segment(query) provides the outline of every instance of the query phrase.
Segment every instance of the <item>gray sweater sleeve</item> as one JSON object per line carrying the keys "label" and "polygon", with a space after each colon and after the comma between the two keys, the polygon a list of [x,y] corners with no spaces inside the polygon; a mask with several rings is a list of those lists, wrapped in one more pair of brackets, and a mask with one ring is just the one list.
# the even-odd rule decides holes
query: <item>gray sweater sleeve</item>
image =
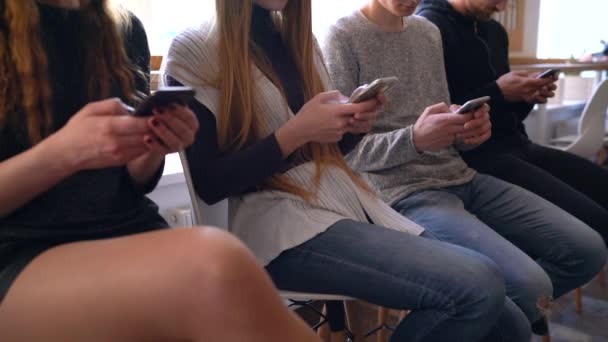
{"label": "gray sweater sleeve", "polygon": [[[357,147],[345,157],[352,168],[361,172],[373,172],[391,168],[406,163],[421,156],[417,151],[413,142],[412,125],[403,128],[386,132],[378,132],[363,136]],[[351,94],[359,85],[359,63],[350,34],[333,26],[330,30],[324,44],[324,54],[329,73],[336,88],[343,94]]]}

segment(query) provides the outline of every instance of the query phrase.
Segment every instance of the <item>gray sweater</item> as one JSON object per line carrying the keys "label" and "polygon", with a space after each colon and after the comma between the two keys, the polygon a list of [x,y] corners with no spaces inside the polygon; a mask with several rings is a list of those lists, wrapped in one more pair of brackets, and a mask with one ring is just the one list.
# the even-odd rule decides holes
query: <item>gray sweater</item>
{"label": "gray sweater", "polygon": [[412,16],[404,19],[404,31],[395,33],[384,32],[358,11],[342,19],[330,28],[329,34],[325,41],[324,52],[328,69],[337,89],[348,96],[359,85],[372,82],[375,78],[393,76],[399,77],[399,82],[388,91],[389,103],[380,114],[371,132],[364,136],[356,148],[347,156],[347,160],[353,169],[362,172],[364,176],[381,195],[386,202],[392,205],[401,199],[416,191],[462,184],[471,180],[476,173],[466,165],[454,147],[435,152],[418,153],[413,144],[412,133],[413,125],[427,106],[442,102],[449,103],[449,95],[444,67],[440,32],[433,24],[418,16]]}

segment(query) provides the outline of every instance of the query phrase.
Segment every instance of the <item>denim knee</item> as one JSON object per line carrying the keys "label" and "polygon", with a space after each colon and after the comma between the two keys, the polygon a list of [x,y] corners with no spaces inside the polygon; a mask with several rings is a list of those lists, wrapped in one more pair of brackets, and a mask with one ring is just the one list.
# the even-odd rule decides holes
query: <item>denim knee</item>
{"label": "denim knee", "polygon": [[586,240],[586,245],[580,246],[578,255],[580,259],[581,269],[581,277],[585,277],[591,279],[597,275],[602,269],[605,266],[608,253],[607,252],[607,248],[601,236],[596,231],[590,231],[590,233],[593,237]]}
{"label": "denim knee", "polygon": [[503,310],[506,294],[505,281],[502,273],[496,264],[487,257],[479,255],[475,269],[475,273],[461,286],[469,290],[463,291],[464,295],[462,300],[460,309],[461,315],[471,319],[482,319],[487,322],[493,322],[497,320]]}
{"label": "denim knee", "polygon": [[542,318],[549,307],[553,296],[553,285],[551,279],[543,269],[534,262],[533,267],[523,268],[520,273],[511,278],[510,286],[508,291],[508,295],[521,309],[527,317],[530,323],[534,322]]}

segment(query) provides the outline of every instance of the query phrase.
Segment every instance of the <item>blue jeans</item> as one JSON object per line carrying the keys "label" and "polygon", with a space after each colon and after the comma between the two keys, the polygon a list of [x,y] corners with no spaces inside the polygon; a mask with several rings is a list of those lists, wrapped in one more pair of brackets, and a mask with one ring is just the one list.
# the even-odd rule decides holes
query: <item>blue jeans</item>
{"label": "blue jeans", "polygon": [[522,310],[532,323],[542,317],[542,308],[547,306],[538,299],[556,298],[588,281],[599,272],[606,259],[606,248],[600,236],[585,224],[551,203],[528,191],[490,176],[477,174],[472,181],[463,185],[417,192],[396,203],[393,207],[400,213],[424,227],[439,240],[462,246],[487,256],[497,264],[505,277],[507,294]]}
{"label": "blue jeans", "polygon": [[412,313],[397,326],[390,341],[494,341],[530,341],[530,326],[525,316],[518,307],[505,297],[504,278],[496,265],[488,258],[474,251],[423,236],[419,237],[371,224],[343,220],[336,223],[325,232],[298,246],[283,252],[266,267],[277,287],[282,290],[345,295],[393,309],[411,309]]}

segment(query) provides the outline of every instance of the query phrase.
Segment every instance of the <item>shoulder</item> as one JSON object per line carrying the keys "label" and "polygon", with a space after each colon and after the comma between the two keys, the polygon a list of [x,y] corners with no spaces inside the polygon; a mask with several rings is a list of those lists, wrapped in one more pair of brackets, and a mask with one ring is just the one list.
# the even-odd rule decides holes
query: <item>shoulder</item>
{"label": "shoulder", "polygon": [[354,36],[365,35],[366,33],[366,24],[362,15],[359,11],[357,11],[347,16],[340,18],[337,22],[330,26],[328,32],[327,41],[333,40],[334,41],[339,40],[350,39]]}
{"label": "shoulder", "polygon": [[148,65],[150,58],[150,52],[146,33],[143,23],[131,12],[125,12],[121,26],[125,49],[130,59],[135,63],[139,65]]}
{"label": "shoulder", "polygon": [[411,29],[415,30],[417,34],[421,34],[430,37],[436,38],[441,37],[441,33],[438,27],[433,23],[426,18],[418,15],[414,15],[407,18],[409,24]]}
{"label": "shoulder", "polygon": [[417,17],[425,19],[437,27],[440,31],[444,32],[448,28],[450,20],[449,16],[447,14],[434,10],[427,8],[423,8],[417,12]]}
{"label": "shoulder", "polygon": [[209,70],[212,66],[217,64],[217,56],[218,36],[214,24],[210,22],[197,27],[193,27],[185,29],[173,38],[166,56],[166,71],[171,73],[177,68],[195,70]]}
{"label": "shoulder", "polygon": [[506,30],[503,25],[494,19],[491,20],[485,23],[485,25],[488,31],[494,34],[504,38],[508,37],[508,34]]}
{"label": "shoulder", "polygon": [[202,57],[210,52],[215,50],[218,42],[215,28],[213,23],[206,23],[200,26],[187,28],[174,37],[170,45],[169,54],[177,54],[186,57],[190,55],[193,57],[198,58]]}

